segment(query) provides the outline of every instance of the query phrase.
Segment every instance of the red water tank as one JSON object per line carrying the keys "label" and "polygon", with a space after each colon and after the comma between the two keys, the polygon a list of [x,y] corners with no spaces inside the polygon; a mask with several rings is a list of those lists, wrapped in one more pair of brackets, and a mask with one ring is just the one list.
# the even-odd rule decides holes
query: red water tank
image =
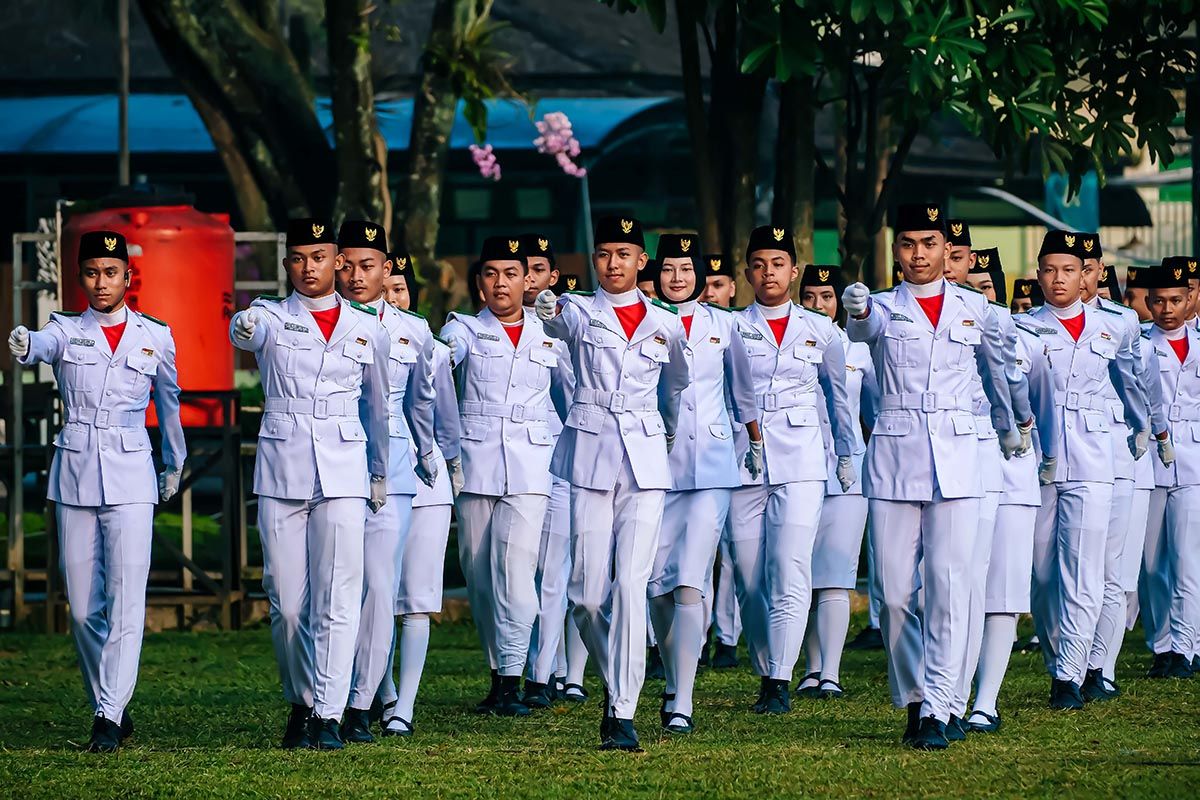
{"label": "red water tank", "polygon": [[[227,215],[202,213],[190,205],[190,197],[170,199],[154,195],[146,196],[147,205],[138,205],[136,197],[124,195],[114,207],[97,208],[72,215],[65,224],[62,239],[61,299],[64,310],[83,311],[88,305],[77,279],[77,255],[80,236],[88,230],[107,229],[122,233],[130,244],[131,282],[126,298],[129,306],[169,324],[176,344],[180,388],[197,391],[228,391],[234,388],[234,355],[226,334],[233,309],[234,275],[234,234]],[[184,426],[208,426],[222,424],[221,405],[215,401],[194,401],[184,405],[180,416]],[[147,423],[156,424],[153,405]]]}

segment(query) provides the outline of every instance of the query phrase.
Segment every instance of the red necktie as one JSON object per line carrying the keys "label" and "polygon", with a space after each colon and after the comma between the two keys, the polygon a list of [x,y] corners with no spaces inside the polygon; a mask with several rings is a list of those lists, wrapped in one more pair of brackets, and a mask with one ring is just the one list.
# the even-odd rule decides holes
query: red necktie
{"label": "red necktie", "polygon": [[771,319],[767,320],[769,326],[774,336],[777,346],[781,345],[781,343],[787,328],[790,315],[786,315],[777,319]]}
{"label": "red necktie", "polygon": [[326,341],[329,341],[340,316],[340,304],[328,310],[316,311],[310,311]]}
{"label": "red necktie", "polygon": [[931,297],[920,297],[916,298],[919,304],[934,328],[936,328],[939,322],[945,296],[944,293]]}
{"label": "red necktie", "polygon": [[687,316],[681,317],[682,322],[685,329],[685,333],[690,337],[690,331],[692,324],[694,318],[692,314]]}
{"label": "red necktie", "polygon": [[1072,319],[1059,319],[1063,326],[1073,338],[1077,342],[1084,328],[1084,314],[1082,313]]}
{"label": "red necktie", "polygon": [[640,302],[631,305],[620,307],[614,307],[614,311],[625,333],[627,339],[631,339],[641,321],[645,318],[646,312],[645,305]]}
{"label": "red necktie", "polygon": [[1176,340],[1168,340],[1168,341],[1178,358],[1181,364],[1184,362],[1189,351],[1189,343],[1186,335]]}

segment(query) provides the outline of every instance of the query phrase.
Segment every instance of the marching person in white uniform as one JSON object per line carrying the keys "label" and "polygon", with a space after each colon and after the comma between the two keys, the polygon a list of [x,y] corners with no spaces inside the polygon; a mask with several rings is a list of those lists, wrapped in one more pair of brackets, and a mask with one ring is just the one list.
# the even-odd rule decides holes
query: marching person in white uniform
{"label": "marching person in white uniform", "polygon": [[594,294],[565,294],[560,302],[549,290],[539,296],[536,308],[549,333],[568,344],[576,381],[573,402],[551,462],[551,473],[571,482],[572,573],[568,591],[574,617],[607,689],[601,729],[602,749],[640,750],[633,718],[644,675],[648,584],[658,541],[666,490],[672,486],[667,454],[674,441],[680,395],[691,380],[685,355],[686,335],[675,308],[647,298],[636,290],[637,272],[647,261],[641,224],[632,217],[606,217],[596,225],[593,263],[601,288]]}
{"label": "marching person in white uniform", "polygon": [[[725,527],[732,491],[741,481],[733,441],[733,424],[745,427],[751,440],[762,446],[747,355],[732,311],[696,302],[705,289],[706,270],[696,234],[662,234],[656,252],[660,270],[654,285],[658,296],[676,306],[687,337],[685,353],[692,380],[681,396],[676,443],[669,456],[672,487],[666,498],[661,531],[649,589],[650,616],[663,658],[666,683],[660,714],[664,729],[671,733],[690,733],[693,729],[693,688],[707,628],[703,596],[710,584],[718,543]],[[761,471],[761,459],[751,462],[752,475]]]}
{"label": "marching person in white uniform", "polygon": [[[857,585],[858,565],[867,518],[868,504],[862,493],[861,479],[844,491],[837,477],[837,460],[829,417],[819,405],[828,472],[821,515],[813,552],[813,597],[805,643],[807,663],[805,675],[796,688],[801,697],[841,698],[840,665],[850,620],[850,591]],[[869,348],[863,343],[850,342],[839,323],[837,332],[845,353],[847,395],[853,421],[866,420],[869,430],[878,404],[878,385]],[[807,265],[800,281],[801,304],[839,321],[843,319],[840,302],[842,283],[839,267],[831,265]],[[861,478],[866,447],[861,424],[854,424],[855,443],[852,459],[856,475]]]}
{"label": "marching person in white uniform", "polygon": [[373,308],[389,341],[389,459],[386,506],[365,516],[363,600],[348,707],[343,718],[342,735],[345,742],[374,742],[370,729],[370,710],[390,659],[394,640],[394,611],[399,554],[408,533],[412,500],[416,492],[415,453],[432,454],[433,444],[432,334],[423,319],[399,310],[383,301],[383,282],[394,268],[387,249],[384,227],[372,222],[345,220],[338,233],[338,246],[343,262],[335,277],[341,296]]}
{"label": "marching person in white uniform", "polygon": [[[533,710],[549,707],[558,696],[560,682],[565,692],[566,677],[565,628],[567,609],[567,584],[570,572],[570,484],[552,475],[549,501],[542,528],[535,579],[538,596],[538,611],[530,643],[527,672],[522,701]],[[556,265],[554,249],[549,238],[539,234],[523,234],[519,240],[528,265],[528,273],[522,303],[531,310],[540,292],[557,287],[562,277]],[[560,393],[560,406],[568,409],[574,386],[574,377],[570,370],[570,362],[564,348],[558,360],[559,380],[552,384],[551,391]],[[562,423],[554,408],[549,408],[547,421],[554,444],[561,433]],[[578,279],[574,276],[565,276],[570,291],[578,289]]]}
{"label": "marching person in white uniform", "polygon": [[1105,545],[1110,518],[1114,471],[1110,424],[1112,417],[1109,387],[1121,398],[1124,418],[1132,432],[1126,442],[1136,460],[1144,454],[1150,437],[1147,398],[1138,381],[1130,347],[1122,347],[1128,326],[1120,313],[1090,307],[1081,302],[1083,250],[1077,234],[1052,230],[1046,234],[1039,255],[1039,280],[1047,303],[1015,319],[1037,330],[1048,353],[1055,381],[1055,429],[1038,431],[1044,448],[1053,436],[1058,459],[1042,467],[1042,505],[1036,521],[1031,605],[1045,664],[1052,677],[1050,706],[1057,709],[1082,709],[1081,689],[1104,594]]}
{"label": "marching person in white uniform", "polygon": [[[794,241],[788,228],[765,226],[753,230],[747,246],[745,275],[755,292],[755,303],[739,314],[739,333],[748,352],[764,444],[749,441],[743,460],[747,471],[732,500],[732,556],[739,603],[753,667],[761,679],[759,697],[753,708],[756,713],[779,714],[791,711],[790,681],[804,638],[812,592],[812,557],[824,497],[827,470],[818,403],[823,396],[832,423],[837,477],[845,491],[857,481],[852,460],[856,424],[847,395],[844,347],[834,322],[821,313],[792,303],[791,290],[798,277]],[[758,477],[749,468],[761,459],[764,468]]]}
{"label": "marching person in white uniform", "polygon": [[[32,332],[20,325],[9,336],[9,349],[21,365],[51,364],[63,400],[64,426],[54,440],[55,450],[49,475],[47,499],[56,503],[60,557],[84,687],[94,713],[88,751],[113,753],[134,730],[127,708],[135,689],[143,635],[154,504],[168,501],[178,492],[186,451],[180,419],[174,340],[167,324],[128,308],[124,300],[131,276],[126,241],[120,233],[102,230],[83,233],[78,245],[78,279],[90,306],[81,314],[56,310],[43,330]],[[156,481],[150,440],[145,427],[145,414],[152,392],[161,431],[164,469]]]}
{"label": "marching person in white uniform", "polygon": [[389,341],[373,309],[342,298],[334,292],[335,271],[343,264],[331,231],[318,220],[300,219],[289,221],[284,266],[294,290],[287,298],[261,297],[231,319],[230,339],[235,347],[256,354],[265,396],[254,478],[264,562],[262,583],[270,601],[272,634],[285,697],[292,707],[282,744],[286,748],[341,749],[340,720],[348,701],[362,601],[364,524],[368,506],[375,513],[386,504],[389,449],[388,369]]}
{"label": "marching person in white uniform", "polygon": [[505,716],[529,714],[529,709],[521,700],[520,687],[539,606],[535,577],[542,531],[551,489],[549,465],[554,443],[548,418],[556,413],[551,402],[551,384],[561,388],[564,382],[559,364],[568,357],[564,345],[546,334],[540,319],[522,304],[528,268],[518,237],[486,238],[480,254],[481,270],[479,284],[487,306],[475,316],[451,312],[441,333],[452,349],[460,386],[462,473],[457,493],[460,552],[471,596],[488,595],[493,619],[482,627],[498,674],[497,693],[490,712]]}
{"label": "marching person in white uniform", "polygon": [[[971,560],[976,530],[983,489],[973,391],[977,381],[982,383],[1004,456],[1012,456],[1022,444],[1014,421],[1002,350],[1002,336],[992,308],[979,293],[949,284],[942,275],[949,248],[942,209],[935,205],[905,205],[897,211],[895,252],[905,279],[898,287],[871,295],[861,283],[849,285],[843,296],[849,339],[870,344],[881,389],[881,406],[867,450],[864,489],[870,504],[870,535],[874,546],[876,578],[883,605],[881,619],[894,705],[909,709],[903,741],[919,749],[947,748],[946,727],[954,707],[969,615]],[[923,580],[925,604],[923,620],[917,616],[918,583]]]}
{"label": "marching person in white uniform", "polygon": [[[1019,614],[1028,613],[1034,525],[1041,498],[1038,480],[1038,454],[1030,449],[1001,462],[1003,490],[996,513],[990,547],[979,567],[984,572],[982,635],[973,658],[967,662],[961,684],[968,693],[973,677],[977,683],[971,713],[964,719],[967,731],[988,733],[998,731],[1002,722],[997,700],[1015,640]],[[1016,336],[1011,367],[1026,386],[1013,392],[1027,395],[1039,429],[1054,430],[1054,384],[1045,348],[1034,328],[1014,324]],[[967,275],[967,282],[993,303],[1002,302],[1005,279],[998,249],[989,248],[976,251],[976,264]],[[1054,460],[1056,439],[1049,437],[1042,457]]]}
{"label": "marching person in white uniform", "polygon": [[1179,456],[1170,464],[1164,458],[1154,462],[1156,487],[1152,493],[1146,547],[1147,574],[1167,577],[1166,603],[1158,604],[1147,622],[1154,625],[1157,677],[1191,678],[1200,634],[1200,331],[1187,324],[1189,290],[1186,266],[1168,259],[1160,269],[1151,270],[1148,305],[1154,321],[1142,346],[1153,349],[1153,366],[1159,377],[1164,408]]}

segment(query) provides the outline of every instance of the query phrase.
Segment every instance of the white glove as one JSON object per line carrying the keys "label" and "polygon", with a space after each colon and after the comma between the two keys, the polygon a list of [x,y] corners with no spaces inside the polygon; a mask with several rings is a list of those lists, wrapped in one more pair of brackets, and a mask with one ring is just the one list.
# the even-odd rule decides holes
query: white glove
{"label": "white glove", "polygon": [[763,472],[763,453],[764,445],[761,439],[757,441],[749,440],[749,447],[744,460],[744,466],[749,473],[752,479],[757,480]]}
{"label": "white glove", "polygon": [[377,513],[386,503],[387,497],[387,483],[386,476],[371,476],[370,483],[370,497],[368,501],[368,506],[373,513]]}
{"label": "white glove", "polygon": [[1007,461],[1020,452],[1024,442],[1024,438],[1022,434],[1016,430],[1009,430],[999,433],[999,442],[1004,457]]}
{"label": "white glove", "polygon": [[455,457],[446,461],[453,495],[456,499],[461,492],[465,484],[465,477],[462,468],[461,461],[461,457]]}
{"label": "white glove", "polygon": [[168,502],[178,493],[181,479],[181,470],[164,469],[163,473],[160,473],[158,482],[159,486],[160,502],[164,503]]}
{"label": "white glove", "polygon": [[1038,470],[1038,477],[1040,486],[1046,486],[1055,483],[1057,462],[1056,458],[1048,457],[1043,457]]}
{"label": "white glove", "polygon": [[842,299],[843,305],[849,315],[855,317],[860,317],[866,313],[869,304],[870,290],[863,283],[857,282],[847,286],[843,292]]}
{"label": "white glove", "polygon": [[28,354],[30,345],[30,336],[29,331],[24,325],[15,327],[11,333],[8,342],[10,351],[15,357],[22,358]]}
{"label": "white glove", "polygon": [[1170,467],[1175,461],[1175,452],[1171,438],[1168,435],[1166,438],[1157,440],[1157,448],[1160,460],[1164,467]]}
{"label": "white glove", "polygon": [[541,291],[535,300],[534,308],[537,315],[543,322],[548,321],[554,318],[556,312],[557,298],[553,291],[548,289]]}
{"label": "white glove", "polygon": [[1032,449],[1033,444],[1032,439],[1033,420],[1032,419],[1025,423],[1017,423],[1017,430],[1020,435],[1020,445],[1013,455],[1023,456],[1029,453]]}
{"label": "white glove", "polygon": [[432,451],[430,453],[420,456],[418,463],[415,467],[415,475],[428,487],[432,488],[434,485],[438,476],[438,467]]}
{"label": "white glove", "polygon": [[666,449],[668,454],[672,451],[676,438],[675,434],[666,434]]}
{"label": "white glove", "polygon": [[257,312],[253,309],[249,309],[236,315],[234,323],[234,335],[241,340],[246,341],[252,338],[258,322],[258,317]]}
{"label": "white glove", "polygon": [[858,479],[851,457],[847,456],[839,456],[837,461],[836,476],[844,493],[848,491],[856,483]]}
{"label": "white glove", "polygon": [[1135,461],[1140,459],[1145,455],[1148,450],[1150,435],[1150,431],[1144,431],[1131,433],[1127,439],[1128,445],[1131,453]]}

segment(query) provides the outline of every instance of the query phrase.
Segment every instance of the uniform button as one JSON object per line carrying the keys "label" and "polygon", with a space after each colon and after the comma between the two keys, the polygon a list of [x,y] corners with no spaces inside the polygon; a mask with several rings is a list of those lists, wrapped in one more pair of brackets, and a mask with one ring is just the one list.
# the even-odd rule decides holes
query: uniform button
{"label": "uniform button", "polygon": [[689,411],[694,410],[694,406],[690,404],[687,407]]}
{"label": "uniform button", "polygon": [[111,396],[112,394],[112,390],[106,390],[105,394],[107,395],[105,396]]}
{"label": "uniform button", "polygon": [[108,446],[106,445],[101,445],[100,450],[102,451],[106,451],[108,450]]}
{"label": "uniform button", "polygon": [[316,441],[320,441],[322,437],[320,434],[316,434],[314,437]]}
{"label": "uniform button", "polygon": [[695,435],[690,434],[689,437],[690,440],[694,440],[695,439]]}
{"label": "uniform button", "polygon": [[933,367],[932,371],[934,372],[938,372],[938,368],[937,367]]}

